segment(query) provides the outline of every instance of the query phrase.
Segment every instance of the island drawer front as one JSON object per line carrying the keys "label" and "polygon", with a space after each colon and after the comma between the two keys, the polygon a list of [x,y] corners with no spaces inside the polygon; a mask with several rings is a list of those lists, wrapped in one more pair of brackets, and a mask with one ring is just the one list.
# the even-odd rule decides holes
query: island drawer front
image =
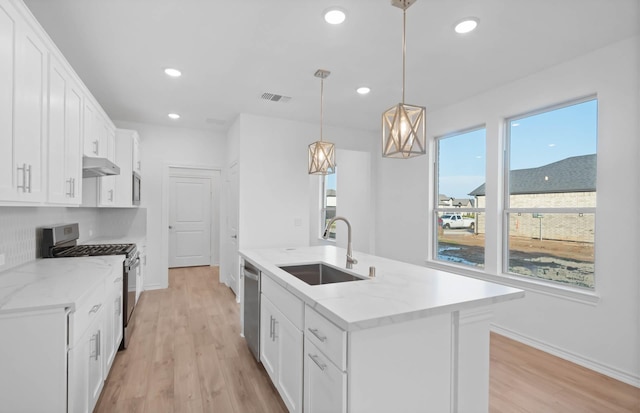
{"label": "island drawer front", "polygon": [[69,319],[69,345],[72,347],[82,336],[85,331],[91,324],[98,315],[100,311],[105,304],[106,292],[104,280],[96,286],[91,292],[86,295],[86,298],[81,299],[76,308],[75,312],[71,313]]}
{"label": "island drawer front", "polygon": [[286,317],[300,330],[303,330],[304,326],[304,303],[290,292],[285,289],[270,278],[263,272],[261,279],[261,292],[270,299],[270,300],[282,313]]}
{"label": "island drawer front", "polygon": [[309,306],[306,306],[305,313],[305,322],[304,335],[312,343],[341,370],[346,372],[346,341],[347,337],[346,332],[335,325],[317,312]]}

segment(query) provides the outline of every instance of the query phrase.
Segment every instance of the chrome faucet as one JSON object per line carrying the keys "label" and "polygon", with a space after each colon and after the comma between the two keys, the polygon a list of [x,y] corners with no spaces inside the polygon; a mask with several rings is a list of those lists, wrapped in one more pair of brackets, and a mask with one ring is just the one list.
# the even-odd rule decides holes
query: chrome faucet
{"label": "chrome faucet", "polygon": [[345,222],[347,226],[348,230],[347,252],[346,261],[346,269],[353,269],[353,264],[357,264],[359,262],[353,257],[352,246],[352,234],[351,225],[347,219],[340,216],[336,216],[329,221],[326,227],[322,238],[325,239],[329,238],[330,229],[334,222],[339,220]]}

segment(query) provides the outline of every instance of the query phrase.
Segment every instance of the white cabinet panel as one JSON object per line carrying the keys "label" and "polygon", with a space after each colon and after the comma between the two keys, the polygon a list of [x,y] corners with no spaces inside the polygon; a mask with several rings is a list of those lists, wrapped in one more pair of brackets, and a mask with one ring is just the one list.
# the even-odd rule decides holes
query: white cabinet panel
{"label": "white cabinet panel", "polygon": [[18,22],[15,26],[15,67],[13,87],[13,158],[12,183],[14,190],[13,195],[9,194],[3,195],[3,200],[13,200],[29,202],[38,202],[43,201],[46,193],[43,181],[45,165],[46,133],[47,62],[48,52],[42,40],[23,22]]}
{"label": "white cabinet panel", "polygon": [[303,342],[303,333],[279,311],[277,307],[263,294],[261,300],[261,344],[260,357],[262,363],[290,412],[302,412],[302,386],[303,362],[302,358]]}
{"label": "white cabinet panel", "polygon": [[78,86],[73,82],[72,78],[55,57],[51,56],[49,64],[48,123],[48,203],[71,205],[79,205],[81,201],[81,125],[82,96]]}
{"label": "white cabinet panel", "polygon": [[305,350],[304,367],[304,409],[305,413],[345,413],[347,409],[347,374],[341,371],[329,361],[319,349],[307,339],[305,339],[304,346]]}
{"label": "white cabinet panel", "polygon": [[0,138],[0,178],[0,200],[8,200],[16,197],[16,187],[17,172],[14,167],[13,156],[13,95],[15,43],[15,37],[16,23],[12,17],[15,13],[6,2],[0,1],[0,91]]}

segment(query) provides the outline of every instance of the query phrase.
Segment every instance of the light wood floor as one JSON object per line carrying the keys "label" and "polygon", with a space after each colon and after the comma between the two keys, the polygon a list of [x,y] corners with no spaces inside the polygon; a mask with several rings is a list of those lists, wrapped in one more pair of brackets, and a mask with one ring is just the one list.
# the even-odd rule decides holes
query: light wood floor
{"label": "light wood floor", "polygon": [[[195,267],[169,270],[169,289],[144,292],[136,310],[136,327],[128,350],[118,353],[95,412],[140,412],[159,413],[164,412],[275,413],[287,411],[262,366],[254,360],[239,332],[239,307],[232,292],[219,282],[217,267]],[[572,413],[640,413],[640,389],[624,384],[493,333],[491,339],[491,374],[490,413]]]}

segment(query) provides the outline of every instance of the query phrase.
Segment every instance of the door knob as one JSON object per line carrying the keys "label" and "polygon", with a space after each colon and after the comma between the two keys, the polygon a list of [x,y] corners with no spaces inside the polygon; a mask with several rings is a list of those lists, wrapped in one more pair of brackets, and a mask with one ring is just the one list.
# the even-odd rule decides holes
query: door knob
{"label": "door knob", "polygon": [[232,235],[231,238],[236,239],[237,239],[237,235]]}
{"label": "door knob", "polygon": [[171,225],[167,228],[172,229],[173,227]]}

